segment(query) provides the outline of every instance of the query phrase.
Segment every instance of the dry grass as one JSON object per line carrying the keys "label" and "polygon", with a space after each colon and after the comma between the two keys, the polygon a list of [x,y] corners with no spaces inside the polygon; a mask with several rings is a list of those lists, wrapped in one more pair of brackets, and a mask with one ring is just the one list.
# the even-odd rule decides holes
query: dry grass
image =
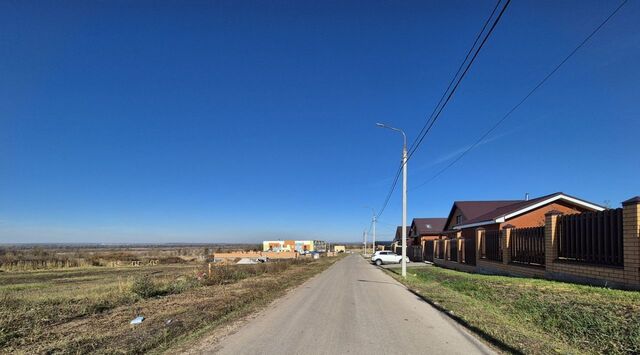
{"label": "dry grass", "polygon": [[[288,288],[298,284],[332,264],[337,258],[324,258],[317,261],[292,261],[255,265],[214,267],[211,277],[207,277],[204,265],[168,265],[140,268],[93,268],[0,273],[0,347],[2,353],[135,353],[162,350],[211,329],[279,296]],[[128,322],[139,314],[147,318],[141,325],[131,326]]]}
{"label": "dry grass", "polygon": [[122,266],[129,265],[134,262],[144,265],[151,264],[166,264],[183,263],[191,261],[202,261],[211,257],[211,253],[223,251],[254,250],[261,246],[250,244],[233,244],[217,245],[213,244],[197,246],[190,245],[182,246],[163,245],[115,246],[43,246],[39,245],[33,246],[6,246],[0,245],[0,271],[24,271],[48,269],[71,268],[94,266]]}

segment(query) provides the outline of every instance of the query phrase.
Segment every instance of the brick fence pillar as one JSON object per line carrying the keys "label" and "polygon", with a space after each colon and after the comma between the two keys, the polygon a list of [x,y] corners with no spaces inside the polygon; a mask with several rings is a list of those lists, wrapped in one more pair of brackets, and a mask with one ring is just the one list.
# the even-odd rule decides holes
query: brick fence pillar
{"label": "brick fence pillar", "polygon": [[457,261],[458,263],[462,263],[462,260],[463,256],[461,250],[461,243],[462,233],[463,232],[459,231],[456,233],[456,237],[455,242],[457,246]]}
{"label": "brick fence pillar", "polygon": [[547,269],[551,268],[553,264],[558,257],[557,243],[558,239],[557,232],[557,218],[564,213],[554,210],[545,213],[545,268]]}
{"label": "brick fence pillar", "polygon": [[510,250],[511,242],[510,244],[511,229],[515,227],[512,225],[508,224],[503,226],[502,227],[502,236],[501,240],[503,257],[503,264],[509,264],[511,261],[511,254]]}
{"label": "brick fence pillar", "polygon": [[450,258],[450,243],[451,239],[445,239],[444,244],[444,258],[445,260],[449,260]]}
{"label": "brick fence pillar", "polygon": [[624,271],[625,283],[634,287],[640,287],[640,224],[640,195],[622,202],[623,210],[623,241],[624,263]]}
{"label": "brick fence pillar", "polygon": [[480,227],[476,229],[476,264],[485,254],[485,248],[484,237],[485,229]]}

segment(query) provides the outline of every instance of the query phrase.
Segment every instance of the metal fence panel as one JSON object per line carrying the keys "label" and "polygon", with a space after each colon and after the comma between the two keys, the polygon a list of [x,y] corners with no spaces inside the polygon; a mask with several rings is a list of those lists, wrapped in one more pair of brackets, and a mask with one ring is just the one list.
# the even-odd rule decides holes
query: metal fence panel
{"label": "metal fence panel", "polygon": [[501,239],[502,239],[501,230],[487,230],[484,237],[485,247],[485,259],[489,260],[501,262],[503,261],[503,253]]}
{"label": "metal fence panel", "polygon": [[464,257],[464,263],[470,265],[476,265],[476,242],[475,237],[473,238],[467,238],[463,239]]}
{"label": "metal fence panel", "polygon": [[558,259],[563,260],[608,266],[624,266],[622,208],[601,211],[559,216],[557,220],[558,248]]}
{"label": "metal fence panel", "polygon": [[512,229],[510,233],[510,248],[511,262],[529,265],[544,265],[545,261],[545,237],[544,232],[545,226],[540,227],[518,228]]}

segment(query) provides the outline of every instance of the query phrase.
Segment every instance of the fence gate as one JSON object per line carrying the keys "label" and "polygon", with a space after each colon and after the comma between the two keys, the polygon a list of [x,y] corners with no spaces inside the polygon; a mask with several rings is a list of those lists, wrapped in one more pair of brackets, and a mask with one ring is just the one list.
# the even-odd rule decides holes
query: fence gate
{"label": "fence gate", "polygon": [[464,259],[464,263],[466,264],[475,266],[476,264],[476,240],[475,236],[469,238],[468,237],[463,239]]}
{"label": "fence gate", "polygon": [[414,245],[412,246],[408,246],[407,249],[407,256],[411,262],[420,262],[424,261],[422,248],[423,247]]}
{"label": "fence gate", "polygon": [[428,261],[433,262],[434,258],[434,241],[432,240],[428,240],[430,241],[426,241],[425,245],[424,256],[424,260]]}
{"label": "fence gate", "polygon": [[452,261],[458,262],[458,239],[450,239],[448,244],[450,245],[450,251],[449,260]]}
{"label": "fence gate", "polygon": [[486,230],[485,233],[483,243],[484,241],[485,257],[488,260],[502,262],[503,258],[503,254],[501,240],[501,230]]}
{"label": "fence gate", "polygon": [[437,258],[440,259],[444,259],[446,254],[445,248],[445,244],[446,240],[442,239],[443,240],[438,240],[437,245]]}

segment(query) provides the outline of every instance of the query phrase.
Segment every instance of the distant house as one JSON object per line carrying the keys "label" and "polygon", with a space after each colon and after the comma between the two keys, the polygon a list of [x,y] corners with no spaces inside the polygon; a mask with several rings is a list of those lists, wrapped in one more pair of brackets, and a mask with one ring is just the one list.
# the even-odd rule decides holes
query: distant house
{"label": "distant house", "polygon": [[327,246],[325,241],[315,240],[278,240],[274,241],[263,241],[263,251],[278,252],[290,252],[295,251],[299,253],[314,252],[312,251],[323,252],[327,252],[326,248]]}
{"label": "distant house", "polygon": [[414,218],[410,227],[408,234],[408,238],[411,238],[411,245],[422,245],[423,241],[438,239],[442,237],[447,218]]}
{"label": "distant house", "polygon": [[[442,232],[447,219],[448,218],[414,218],[411,225],[407,227],[406,235],[407,239],[407,246],[421,246],[425,240],[430,240],[442,238]],[[398,226],[392,244],[391,250],[393,250],[397,253],[401,252],[402,240],[402,226]]]}

